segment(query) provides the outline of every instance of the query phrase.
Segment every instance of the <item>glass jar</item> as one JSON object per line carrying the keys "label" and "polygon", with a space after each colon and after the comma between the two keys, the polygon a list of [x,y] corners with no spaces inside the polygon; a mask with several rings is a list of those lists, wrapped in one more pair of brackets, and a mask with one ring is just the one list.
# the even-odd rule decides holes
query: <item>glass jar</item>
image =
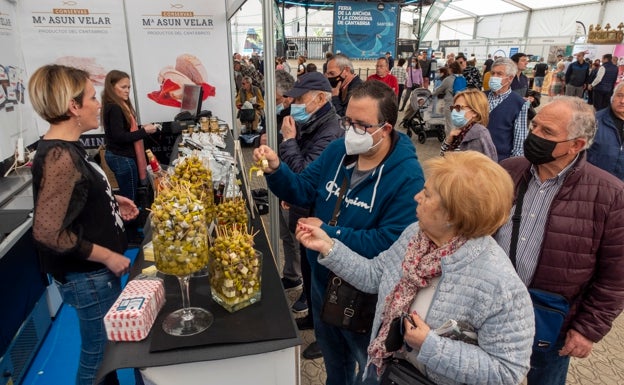
{"label": "glass jar", "polygon": [[218,118],[216,117],[211,117],[209,121],[210,131],[212,133],[218,133],[219,131],[219,127]]}
{"label": "glass jar", "polygon": [[202,132],[208,132],[210,131],[210,127],[208,118],[206,117],[201,117],[200,121],[201,129]]}
{"label": "glass jar", "polygon": [[214,301],[231,313],[236,312],[261,300],[262,264],[263,254],[249,246],[244,246],[235,251],[238,246],[232,246],[232,248],[224,248],[224,243],[220,243],[217,236],[214,245],[211,249],[211,256],[209,260],[209,271],[212,297]]}
{"label": "glass jar", "polygon": [[152,206],[151,223],[153,230],[152,239],[156,266],[158,270],[165,274],[180,276],[188,275],[203,268],[208,263],[208,251],[207,230],[205,212],[202,202],[190,194],[181,194],[168,191],[158,195]]}

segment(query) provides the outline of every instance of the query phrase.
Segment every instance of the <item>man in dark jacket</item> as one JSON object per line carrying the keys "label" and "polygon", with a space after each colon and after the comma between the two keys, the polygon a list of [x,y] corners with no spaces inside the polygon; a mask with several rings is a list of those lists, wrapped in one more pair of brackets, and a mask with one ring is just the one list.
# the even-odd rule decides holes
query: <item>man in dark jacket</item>
{"label": "man in dark jacket", "polygon": [[584,60],[584,52],[579,52],[575,55],[577,56],[577,61],[571,63],[567,68],[565,76],[565,94],[568,96],[576,96],[581,98],[583,97],[583,93],[587,85],[587,80],[590,70],[590,64]]}
{"label": "man in dark jacket", "polygon": [[[292,88],[282,94],[292,100],[290,107],[290,116],[284,117],[281,127],[283,139],[279,146],[279,158],[295,173],[301,173],[311,162],[315,160],[332,141],[344,135],[344,130],[340,127],[339,118],[331,102],[332,97],[330,84],[326,77],[319,72],[309,72],[299,77]],[[308,312],[306,317],[297,319],[298,326],[302,329],[313,328],[313,319],[312,308],[307,305],[311,302],[311,273],[310,266],[305,256],[305,250],[301,248],[301,253],[295,258],[285,260],[283,284],[285,288],[300,286],[298,275],[302,277],[304,290],[300,297],[293,305],[292,310],[297,314]],[[294,234],[296,224],[300,217],[309,217],[309,209],[285,203],[283,207],[288,209],[288,224],[290,232]],[[317,345],[313,342],[304,352],[304,358],[312,359],[320,357],[321,353]]]}
{"label": "man in dark jacket", "polygon": [[[513,216],[520,219],[516,226],[511,219],[495,234],[496,240],[510,256],[520,277],[529,289],[537,289],[561,295],[568,301],[570,307],[561,326],[559,336],[547,352],[539,350],[540,344],[534,345],[527,385],[565,385],[570,357],[584,358],[590,355],[594,343],[600,341],[611,329],[613,320],[621,313],[624,305],[624,182],[585,161],[585,150],[594,138],[596,127],[593,108],[581,99],[574,97],[560,97],[540,110],[534,119],[532,129],[524,144],[524,157],[511,158],[501,163],[511,175],[516,187],[516,204],[512,210]],[[544,325],[536,317],[536,333],[540,333]],[[523,207],[517,214],[515,206]],[[514,237],[514,225],[518,229]]]}
{"label": "man in dark jacket", "polygon": [[588,88],[593,91],[593,104],[596,111],[601,110],[609,106],[609,99],[613,93],[618,74],[618,67],[612,63],[612,54],[605,54],[602,58],[602,65],[599,69],[594,80],[589,84]]}
{"label": "man in dark jacket", "polygon": [[327,61],[327,69],[325,74],[329,81],[332,88],[332,103],[336,109],[337,114],[344,117],[348,105],[352,90],[356,88],[362,81],[359,76],[355,74],[353,65],[350,59],[345,54],[337,54]]}
{"label": "man in dark jacket", "polygon": [[529,88],[529,81],[527,77],[524,73],[528,64],[529,60],[528,56],[524,53],[517,53],[512,55],[510,59],[517,65],[517,73],[512,82],[511,87],[512,91],[515,92],[522,97],[527,97]]}
{"label": "man in dark jacket", "polygon": [[489,83],[488,101],[490,109],[489,123],[487,127],[490,132],[493,141],[496,147],[499,162],[511,156],[521,156],[523,152],[523,142],[527,135],[527,118],[529,103],[516,93],[511,90],[511,84],[517,73],[517,66],[513,61],[507,58],[499,58],[493,63]]}
{"label": "man in dark jacket", "polygon": [[596,117],[598,129],[593,142],[587,153],[587,160],[596,166],[614,175],[624,181],[624,82],[617,85],[611,98],[611,106],[601,110],[596,113]]}

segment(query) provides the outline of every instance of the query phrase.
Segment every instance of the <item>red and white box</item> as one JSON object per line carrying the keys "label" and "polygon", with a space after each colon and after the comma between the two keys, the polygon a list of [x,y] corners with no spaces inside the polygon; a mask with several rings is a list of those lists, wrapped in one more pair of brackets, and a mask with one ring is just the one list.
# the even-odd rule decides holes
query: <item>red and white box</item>
{"label": "red and white box", "polygon": [[159,279],[147,279],[143,280],[133,280],[128,283],[119,297],[108,312],[104,318],[104,322],[108,339],[112,341],[139,341],[146,338],[155,320],[165,301],[165,294],[163,282]]}

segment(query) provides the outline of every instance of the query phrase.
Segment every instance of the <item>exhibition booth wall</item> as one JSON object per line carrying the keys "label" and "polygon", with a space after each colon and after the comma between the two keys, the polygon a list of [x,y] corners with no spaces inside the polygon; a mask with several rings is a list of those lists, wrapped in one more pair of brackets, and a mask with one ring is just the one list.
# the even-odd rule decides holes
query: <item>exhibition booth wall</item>
{"label": "exhibition booth wall", "polygon": [[[0,97],[0,161],[13,156],[19,137],[23,138],[24,146],[32,145],[47,130],[48,124],[36,116],[30,105],[27,93],[29,76],[40,66],[53,63],[69,65],[85,69],[90,73],[98,94],[102,91],[105,74],[114,68],[131,74],[134,104],[140,123],[171,121],[180,110],[181,91],[184,84],[199,84],[204,90],[203,108],[231,124],[233,114],[226,11],[235,1],[214,1],[184,0],[173,3],[162,0],[112,0],[106,2],[91,0],[61,2],[50,0],[0,0]],[[101,129],[91,133],[102,133]]]}

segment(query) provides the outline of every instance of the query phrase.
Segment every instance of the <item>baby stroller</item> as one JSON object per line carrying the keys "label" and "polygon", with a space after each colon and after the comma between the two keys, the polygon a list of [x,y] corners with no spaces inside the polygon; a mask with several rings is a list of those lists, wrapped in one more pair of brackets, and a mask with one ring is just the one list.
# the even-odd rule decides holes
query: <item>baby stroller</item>
{"label": "baby stroller", "polygon": [[410,100],[410,106],[407,111],[406,115],[401,124],[406,130],[406,133],[411,139],[412,135],[417,135],[419,143],[424,144],[428,137],[437,137],[440,142],[443,142],[445,138],[445,124],[444,115],[435,112],[435,101],[430,91],[425,88],[418,88],[411,93]]}

